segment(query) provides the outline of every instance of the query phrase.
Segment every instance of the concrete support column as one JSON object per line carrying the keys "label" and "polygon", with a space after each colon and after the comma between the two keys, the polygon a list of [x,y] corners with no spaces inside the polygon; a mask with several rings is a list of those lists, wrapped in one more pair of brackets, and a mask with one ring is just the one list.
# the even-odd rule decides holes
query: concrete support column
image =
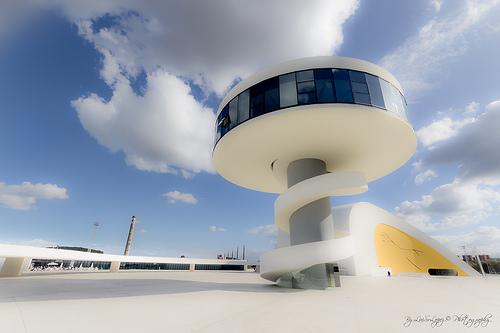
{"label": "concrete support column", "polygon": [[195,264],[190,264],[189,270],[192,272],[195,271]]}
{"label": "concrete support column", "polygon": [[[333,222],[331,208],[330,199],[327,197],[312,202],[302,207],[291,215],[289,228],[290,232],[290,245],[295,245],[325,240],[330,239],[333,235]],[[328,173],[325,162],[317,159],[300,159],[289,164],[287,171],[288,188],[307,179]],[[329,285],[328,272],[325,264],[319,264],[310,267],[292,276],[292,288],[319,289],[326,289]]]}
{"label": "concrete support column", "polygon": [[20,276],[24,271],[28,269],[31,262],[31,258],[6,258],[3,265],[2,269],[0,272],[0,276],[5,277],[13,277]]}
{"label": "concrete support column", "polygon": [[115,262],[111,262],[110,271],[111,272],[118,272],[120,268],[120,264],[122,263],[116,261]]}

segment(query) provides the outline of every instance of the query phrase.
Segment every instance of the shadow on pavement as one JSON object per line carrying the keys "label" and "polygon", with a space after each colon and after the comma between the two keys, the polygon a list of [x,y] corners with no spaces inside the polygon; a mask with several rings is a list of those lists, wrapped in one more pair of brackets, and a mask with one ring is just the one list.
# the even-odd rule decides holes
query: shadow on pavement
{"label": "shadow on pavement", "polygon": [[97,278],[89,279],[74,277],[67,278],[60,276],[56,278],[12,278],[0,280],[0,303],[56,300],[109,298],[188,293],[194,292],[215,291],[266,293],[293,293],[300,292],[300,290],[282,288],[272,284],[217,282],[206,282],[157,278],[151,279],[144,279],[133,277],[128,279],[124,276],[115,278]]}

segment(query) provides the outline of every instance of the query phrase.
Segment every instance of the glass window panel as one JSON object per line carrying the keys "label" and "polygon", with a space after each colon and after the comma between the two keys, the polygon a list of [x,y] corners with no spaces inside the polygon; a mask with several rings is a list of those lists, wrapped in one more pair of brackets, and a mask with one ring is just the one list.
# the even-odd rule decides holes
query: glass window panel
{"label": "glass window panel", "polygon": [[262,94],[258,95],[257,95],[251,98],[251,117],[256,117],[264,113],[264,99]]}
{"label": "glass window panel", "polygon": [[249,118],[250,102],[250,91],[246,90],[239,95],[238,104],[238,123],[242,123],[243,122]]}
{"label": "glass window panel", "polygon": [[302,94],[298,94],[298,100],[299,104],[307,104],[316,103],[316,97],[315,93],[300,93]]}
{"label": "glass window panel", "polygon": [[377,77],[372,75],[366,74],[366,79],[370,95],[372,105],[383,108],[385,108],[385,105],[381,88],[380,83],[380,79]]}
{"label": "glass window panel", "polygon": [[353,99],[349,75],[348,71],[346,70],[332,69],[333,73],[334,81],[335,91],[337,102],[344,103],[352,103]]}
{"label": "glass window panel", "polygon": [[219,116],[220,122],[219,120],[219,124],[221,128],[221,137],[225,135],[229,129],[229,119],[228,115],[229,107],[230,106],[226,105]]}
{"label": "glass window panel", "polygon": [[324,79],[332,79],[332,73],[331,69],[315,69],[314,72],[314,76],[315,80]]}
{"label": "glass window panel", "polygon": [[396,105],[393,100],[391,85],[386,81],[381,79],[380,82],[382,92],[386,109],[391,112],[396,112],[397,108]]}
{"label": "glass window panel", "polygon": [[230,101],[229,106],[229,112],[230,128],[232,128],[236,126],[238,122],[237,123],[238,109],[238,96],[237,96],[232,100]]}
{"label": "glass window panel", "polygon": [[406,120],[408,120],[407,115],[407,105],[406,101],[404,97],[401,93],[399,93],[402,106],[402,117]]}
{"label": "glass window panel", "polygon": [[354,99],[355,103],[371,105],[370,97],[369,94],[358,93],[354,93]]}
{"label": "glass window panel", "polygon": [[330,103],[335,102],[335,96],[334,94],[332,81],[329,79],[321,79],[316,81],[317,101],[320,102],[328,102]]}
{"label": "glass window panel", "polygon": [[315,88],[314,81],[304,81],[306,82],[301,82],[297,83],[297,87],[298,93],[314,92],[315,90]]}
{"label": "glass window panel", "polygon": [[217,118],[217,126],[220,126],[222,123],[222,121],[224,117],[224,108],[219,114]]}
{"label": "glass window panel", "polygon": [[219,125],[218,124],[216,132],[215,141],[216,143],[221,137],[221,126]]}
{"label": "glass window panel", "polygon": [[406,104],[403,98],[398,89],[391,84],[384,80],[380,80],[381,86],[385,104],[387,110],[396,114],[402,118],[406,120]]}
{"label": "glass window panel", "polygon": [[264,100],[263,85],[264,84],[260,83],[250,88],[250,105],[251,117],[256,117],[264,113]]}
{"label": "glass window panel", "polygon": [[354,82],[352,82],[352,89],[353,93],[359,93],[368,94],[368,88],[366,83]]}
{"label": "glass window panel", "polygon": [[305,70],[307,71],[302,71],[296,72],[296,78],[297,82],[310,81],[314,80],[314,77],[313,70]]}
{"label": "glass window panel", "polygon": [[291,106],[297,104],[297,93],[296,86],[295,73],[288,74],[279,76],[279,84],[280,106],[281,108]]}
{"label": "glass window panel", "polygon": [[395,102],[397,113],[401,118],[406,119],[405,110],[404,104],[405,104],[404,100],[398,89],[391,85],[393,97]]}
{"label": "glass window panel", "polygon": [[273,111],[279,109],[280,105],[279,94],[279,81],[278,77],[274,77],[263,82],[265,91],[264,96],[265,112]]}
{"label": "glass window panel", "polygon": [[359,82],[364,83],[366,82],[365,78],[365,74],[361,72],[357,71],[349,71],[351,80],[353,82]]}
{"label": "glass window panel", "polygon": [[317,93],[317,102],[335,102],[335,97],[332,80],[333,80],[332,69],[316,69],[314,71],[316,91]]}
{"label": "glass window panel", "polygon": [[267,90],[265,93],[265,108],[266,112],[274,111],[275,110],[279,109],[280,106],[279,101],[279,89],[277,88],[275,89]]}

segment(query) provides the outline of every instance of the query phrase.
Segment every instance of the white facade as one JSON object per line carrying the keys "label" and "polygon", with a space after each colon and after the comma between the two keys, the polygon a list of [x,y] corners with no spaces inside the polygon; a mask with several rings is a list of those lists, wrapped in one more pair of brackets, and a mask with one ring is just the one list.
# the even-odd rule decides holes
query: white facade
{"label": "white facade", "polygon": [[[355,195],[367,191],[369,182],[386,176],[406,163],[416,150],[416,135],[406,115],[406,103],[401,86],[392,74],[376,65],[357,59],[338,57],[314,57],[290,61],[261,71],[239,83],[224,98],[218,110],[213,158],[215,168],[224,178],[240,186],[259,191],[279,194],[275,204],[275,222],[279,230],[278,248],[263,254],[261,258],[261,276],[272,281],[290,279],[293,287],[325,289],[331,263],[338,264],[343,273],[351,275],[376,275],[393,270],[400,272],[404,264],[389,261],[387,254],[377,256],[374,241],[377,226],[386,225],[388,233],[426,249],[426,263],[436,263],[432,273],[445,274],[447,263],[460,271],[460,275],[475,275],[474,271],[429,237],[383,210],[364,203],[332,210],[328,197],[333,196]],[[395,267],[379,267],[381,262],[388,262]],[[413,250],[423,256],[425,250]]]}
{"label": "white facade", "polygon": [[117,272],[120,267],[120,263],[140,263],[171,264],[188,264],[191,270],[195,270],[195,265],[242,265],[246,268],[247,260],[208,259],[190,258],[158,257],[130,256],[93,253],[68,250],[46,248],[5,244],[0,244],[0,258],[5,258],[4,264],[0,272],[0,276],[18,276],[28,269],[32,259],[71,260],[101,262],[111,262],[110,271]]}
{"label": "white facade", "polygon": [[375,243],[375,228],[380,224],[392,226],[415,238],[433,248],[450,261],[471,276],[480,276],[477,272],[437,241],[399,218],[371,204],[363,202],[358,204],[338,206],[333,209],[333,224],[329,230],[329,240],[292,246],[286,243],[282,243],[279,248],[263,254],[261,261],[261,276],[272,281],[276,281],[287,273],[297,273],[304,269],[320,263],[334,263],[339,265],[341,275],[372,276],[386,275],[390,267],[381,267],[378,261]]}

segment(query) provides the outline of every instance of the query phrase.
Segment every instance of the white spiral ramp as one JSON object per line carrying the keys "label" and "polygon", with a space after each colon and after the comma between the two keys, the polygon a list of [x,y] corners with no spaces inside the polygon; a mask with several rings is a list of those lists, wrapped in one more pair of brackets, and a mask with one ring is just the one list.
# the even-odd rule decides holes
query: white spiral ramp
{"label": "white spiral ramp", "polygon": [[[334,238],[333,232],[329,238],[319,241],[296,245],[278,248],[262,254],[260,265],[261,277],[271,281],[277,281],[283,276],[297,273],[314,265],[331,263],[354,255],[355,247],[352,236],[348,235],[342,237]],[[361,172],[345,172],[329,173],[304,180],[292,186],[275,200],[275,224],[284,232],[289,233],[290,218],[297,210],[310,203],[323,198],[334,196],[354,195],[366,192],[368,188],[365,178]]]}

